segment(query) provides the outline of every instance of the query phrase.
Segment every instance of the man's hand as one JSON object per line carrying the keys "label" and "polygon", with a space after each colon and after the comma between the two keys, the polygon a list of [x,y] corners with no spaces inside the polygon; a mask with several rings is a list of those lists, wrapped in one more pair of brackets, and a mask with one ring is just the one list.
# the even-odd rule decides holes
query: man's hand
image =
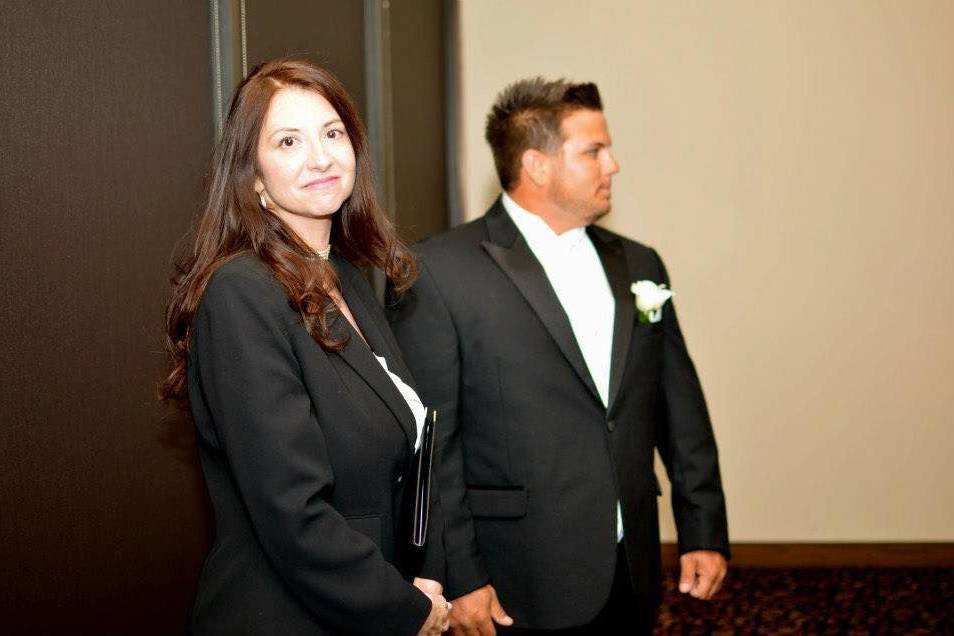
{"label": "man's hand", "polygon": [[681,593],[687,593],[696,598],[704,600],[710,600],[719,589],[727,573],[727,563],[724,557],[718,552],[706,550],[698,550],[685,553],[680,558],[680,566],[681,572],[678,588]]}
{"label": "man's hand", "polygon": [[459,636],[463,635],[472,636],[494,636],[496,632],[495,623],[506,626],[512,625],[513,621],[499,603],[496,593],[493,587],[489,584],[453,600],[450,616],[450,633]]}

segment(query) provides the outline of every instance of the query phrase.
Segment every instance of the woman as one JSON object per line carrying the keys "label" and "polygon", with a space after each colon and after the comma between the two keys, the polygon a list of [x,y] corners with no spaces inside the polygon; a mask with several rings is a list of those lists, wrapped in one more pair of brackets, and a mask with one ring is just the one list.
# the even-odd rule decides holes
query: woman
{"label": "woman", "polygon": [[434,634],[446,630],[448,608],[439,583],[400,571],[395,564],[408,562],[400,509],[404,488],[424,414],[385,318],[357,266],[380,267],[396,288],[407,288],[415,272],[412,258],[375,202],[367,140],[349,95],[329,72],[306,61],[282,58],[256,68],[237,89],[214,158],[207,204],[198,222],[191,252],[180,265],[167,315],[167,341],[173,368],[159,390],[165,399],[188,402],[195,421],[200,458],[215,514],[216,538],[202,570],[190,625],[196,634],[313,634],[317,633]]}

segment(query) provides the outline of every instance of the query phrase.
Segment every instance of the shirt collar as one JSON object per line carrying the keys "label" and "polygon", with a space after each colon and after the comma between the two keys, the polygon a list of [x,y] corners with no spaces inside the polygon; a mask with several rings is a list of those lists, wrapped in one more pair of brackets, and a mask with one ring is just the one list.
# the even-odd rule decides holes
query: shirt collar
{"label": "shirt collar", "polygon": [[571,250],[577,247],[586,236],[586,227],[579,227],[570,229],[561,234],[556,234],[540,216],[525,209],[514,201],[505,191],[501,196],[501,203],[533,251],[539,248],[551,248],[559,246],[567,250]]}

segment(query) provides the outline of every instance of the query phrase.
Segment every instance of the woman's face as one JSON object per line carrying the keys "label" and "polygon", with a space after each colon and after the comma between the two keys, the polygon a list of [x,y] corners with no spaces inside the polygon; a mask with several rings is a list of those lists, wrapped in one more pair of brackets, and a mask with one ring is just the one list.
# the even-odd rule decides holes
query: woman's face
{"label": "woman's face", "polygon": [[264,194],[268,209],[294,227],[307,218],[321,218],[334,214],[352,193],[355,179],[355,154],[344,125],[336,111],[328,101],[317,92],[286,86],[273,95],[257,144],[257,159],[259,175],[255,183],[256,191]]}

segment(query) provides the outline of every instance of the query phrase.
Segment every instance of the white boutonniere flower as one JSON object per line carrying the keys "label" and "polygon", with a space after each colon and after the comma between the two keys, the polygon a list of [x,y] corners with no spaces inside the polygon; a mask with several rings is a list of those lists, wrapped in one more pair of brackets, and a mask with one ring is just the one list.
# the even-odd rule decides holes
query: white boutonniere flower
{"label": "white boutonniere flower", "polygon": [[662,318],[662,306],[672,297],[673,292],[666,288],[665,284],[657,284],[649,280],[641,280],[631,284],[631,290],[636,298],[635,302],[639,313],[639,323],[658,323]]}

